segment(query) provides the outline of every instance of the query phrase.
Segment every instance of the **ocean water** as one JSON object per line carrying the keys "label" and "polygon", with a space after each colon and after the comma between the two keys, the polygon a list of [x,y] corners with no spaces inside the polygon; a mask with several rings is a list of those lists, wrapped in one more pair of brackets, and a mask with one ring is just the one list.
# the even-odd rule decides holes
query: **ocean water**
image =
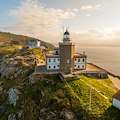
{"label": "ocean water", "polygon": [[85,46],[77,45],[76,47],[79,52],[81,52],[85,51],[88,57],[88,62],[91,62],[99,66],[104,68],[117,75],[120,75],[120,47],[116,47],[100,46]]}

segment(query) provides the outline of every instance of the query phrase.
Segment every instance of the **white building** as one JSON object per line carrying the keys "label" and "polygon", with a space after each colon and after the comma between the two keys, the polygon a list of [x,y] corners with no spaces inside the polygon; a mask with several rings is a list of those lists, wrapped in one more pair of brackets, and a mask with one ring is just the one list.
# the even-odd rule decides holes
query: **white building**
{"label": "white building", "polygon": [[78,54],[74,54],[74,69],[77,70],[81,70],[79,69],[83,70],[81,69],[86,69],[86,59],[84,54],[82,54],[76,53]]}
{"label": "white building", "polygon": [[41,41],[37,39],[32,39],[27,41],[27,46],[30,48],[40,48],[41,46]]}
{"label": "white building", "polygon": [[112,101],[112,105],[120,110],[120,89],[113,97]]}
{"label": "white building", "polygon": [[54,49],[55,50],[47,54],[46,55],[46,67],[48,71],[50,70],[54,71],[55,70],[62,72],[66,74],[68,74],[78,70],[85,70],[86,68],[87,57],[84,52],[83,54],[77,53],[75,51],[75,46],[71,41],[70,36],[70,34],[67,29],[66,32],[64,34],[63,38],[63,42],[61,42],[59,43],[59,47]]}
{"label": "white building", "polygon": [[47,60],[46,58],[47,71],[48,70],[59,70],[60,66],[60,60],[59,55],[53,55],[50,54],[46,55]]}

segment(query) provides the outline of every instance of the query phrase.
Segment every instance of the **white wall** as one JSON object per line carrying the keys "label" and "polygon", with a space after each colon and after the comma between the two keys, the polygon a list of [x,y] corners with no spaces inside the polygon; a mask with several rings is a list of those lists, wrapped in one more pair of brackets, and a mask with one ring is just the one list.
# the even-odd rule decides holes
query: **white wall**
{"label": "white wall", "polygon": [[112,103],[114,107],[118,108],[120,111],[120,101],[114,98],[113,99]]}
{"label": "white wall", "polygon": [[58,52],[59,55],[59,50],[54,50],[54,51],[55,56]]}
{"label": "white wall", "polygon": [[[85,69],[86,65],[86,58],[76,58],[74,60],[74,69]],[[82,60],[84,59],[84,61]],[[80,61],[79,62],[79,60],[80,60]]]}
{"label": "white wall", "polygon": [[41,42],[39,41],[37,41],[37,47],[40,47],[41,46]]}
{"label": "white wall", "polygon": [[28,44],[29,48],[35,48],[36,46],[35,47],[36,43],[35,41],[29,41]]}
{"label": "white wall", "polygon": [[29,41],[28,44],[29,48],[39,48],[41,45],[41,41]]}
{"label": "white wall", "polygon": [[[47,58],[47,70],[58,70],[60,66],[60,58],[51,58]],[[50,59],[50,61],[48,60]],[[50,65],[50,69],[49,67]],[[55,60],[55,61],[54,62],[54,60]],[[54,69],[54,67],[55,67],[55,68]]]}

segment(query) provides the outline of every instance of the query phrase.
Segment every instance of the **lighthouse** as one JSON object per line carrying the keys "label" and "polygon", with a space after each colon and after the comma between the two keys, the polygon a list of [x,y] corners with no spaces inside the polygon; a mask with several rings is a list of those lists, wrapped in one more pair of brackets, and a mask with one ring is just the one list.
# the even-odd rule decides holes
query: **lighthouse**
{"label": "lighthouse", "polygon": [[74,66],[74,61],[73,57],[74,59],[75,46],[72,42],[71,40],[69,31],[66,29],[66,31],[64,33],[63,37],[63,41],[59,43],[60,55],[60,72],[65,73],[63,74],[68,74],[72,73]]}

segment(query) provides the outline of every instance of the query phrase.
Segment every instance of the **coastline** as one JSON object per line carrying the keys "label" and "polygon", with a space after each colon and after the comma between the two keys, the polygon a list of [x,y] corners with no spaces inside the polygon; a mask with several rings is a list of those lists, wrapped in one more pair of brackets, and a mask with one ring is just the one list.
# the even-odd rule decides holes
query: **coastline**
{"label": "coastline", "polygon": [[120,76],[116,75],[109,71],[103,68],[96,65],[92,63],[87,63],[95,67],[104,71],[108,73],[108,76],[114,85],[119,91],[120,88]]}
{"label": "coastline", "polygon": [[106,72],[111,76],[119,79],[120,81],[120,76],[119,75],[115,75],[115,74],[99,66],[93,63],[87,63],[93,66]]}

